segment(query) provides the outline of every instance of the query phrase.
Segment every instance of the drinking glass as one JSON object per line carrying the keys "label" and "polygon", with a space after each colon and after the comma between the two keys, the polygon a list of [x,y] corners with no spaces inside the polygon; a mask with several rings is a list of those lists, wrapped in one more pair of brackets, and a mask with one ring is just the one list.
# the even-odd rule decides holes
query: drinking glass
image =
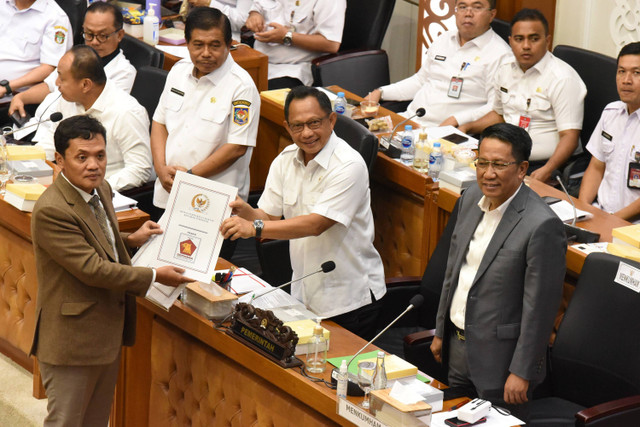
{"label": "drinking glass", "polygon": [[376,366],[374,362],[368,361],[362,361],[358,363],[358,384],[360,388],[364,391],[364,399],[361,405],[361,407],[368,410],[370,407],[369,395],[371,388]]}

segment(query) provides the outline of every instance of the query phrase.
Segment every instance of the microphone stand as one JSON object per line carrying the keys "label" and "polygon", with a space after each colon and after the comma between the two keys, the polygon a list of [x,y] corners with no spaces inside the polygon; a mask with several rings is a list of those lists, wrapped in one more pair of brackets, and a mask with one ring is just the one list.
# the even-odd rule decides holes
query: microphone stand
{"label": "microphone stand", "polygon": [[571,241],[573,240],[577,243],[593,243],[599,241],[600,234],[582,228],[575,225],[577,220],[577,212],[575,204],[565,187],[560,177],[556,175],[556,178],[572,206],[574,215],[571,224],[564,224],[567,240]]}
{"label": "microphone stand", "polygon": [[390,136],[381,138],[380,143],[385,149],[389,149],[389,146],[392,145],[393,137],[399,127],[404,124],[416,117],[420,117],[424,116],[425,112],[424,108],[419,108],[412,116],[404,120],[399,123],[394,127]]}

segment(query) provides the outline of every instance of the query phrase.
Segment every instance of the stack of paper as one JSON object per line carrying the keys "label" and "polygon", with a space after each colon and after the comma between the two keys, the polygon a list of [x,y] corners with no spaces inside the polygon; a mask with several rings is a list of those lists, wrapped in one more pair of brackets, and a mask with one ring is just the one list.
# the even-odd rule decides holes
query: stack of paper
{"label": "stack of paper", "polygon": [[21,145],[7,145],[6,148],[7,148],[8,158],[10,161],[23,160],[33,160],[38,159],[45,160],[45,152],[43,148],[37,146]]}
{"label": "stack of paper", "polygon": [[554,203],[549,205],[549,206],[564,223],[571,223],[576,217],[576,222],[585,220],[590,218],[594,215],[589,212],[581,210],[576,208],[574,217],[574,209],[572,204],[564,200],[561,200]]}
{"label": "stack of paper", "polygon": [[[298,336],[298,341],[295,353],[296,355],[307,354],[309,351],[310,344],[314,335],[314,329],[316,325],[316,322],[310,319],[305,319],[303,320],[285,322],[285,326],[288,326],[295,331]],[[323,335],[327,343],[327,350],[329,350],[330,331],[324,328],[323,329]]]}
{"label": "stack of paper", "polygon": [[31,160],[14,160],[9,162],[15,176],[16,175],[28,175],[36,178],[38,182],[44,185],[50,185],[53,181],[53,171],[52,167],[48,165],[44,159],[33,159]]}
{"label": "stack of paper", "polygon": [[4,198],[5,201],[18,209],[28,212],[32,212],[36,202],[42,193],[46,190],[45,186],[39,183],[29,184],[18,184],[12,183],[6,185],[6,192]]}

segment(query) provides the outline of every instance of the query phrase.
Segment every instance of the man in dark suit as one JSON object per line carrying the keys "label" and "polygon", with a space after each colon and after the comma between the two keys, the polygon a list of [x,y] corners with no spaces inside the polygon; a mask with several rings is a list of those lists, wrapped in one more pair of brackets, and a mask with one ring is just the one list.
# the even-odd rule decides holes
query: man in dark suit
{"label": "man in dark suit", "polygon": [[107,426],[117,375],[122,345],[132,345],[135,339],[135,295],[144,295],[153,280],[174,287],[189,280],[181,274],[185,270],[168,265],[156,269],[131,266],[127,247],[139,247],[152,235],[162,232],[157,224],[149,221],[133,234],[118,233],[118,224],[112,204],[112,189],[104,179],[106,166],[106,132],[101,123],[89,116],[74,116],[60,123],[55,134],[56,160],[61,169],[60,175],[37,201],[31,223],[39,284],[36,314],[36,329],[31,351],[38,358],[44,386],[48,397],[48,413],[44,426]]}
{"label": "man in dark suit", "polygon": [[482,133],[476,165],[478,186],[469,188],[460,199],[458,217],[453,234],[437,318],[436,333],[431,349],[436,359],[449,364],[449,386],[468,387],[477,392],[478,396],[510,409],[517,416],[528,419],[528,402],[535,384],[544,378],[546,348],[561,298],[565,266],[566,240],[562,223],[538,195],[523,184],[532,142],[526,131],[513,125],[501,123],[489,127]]}

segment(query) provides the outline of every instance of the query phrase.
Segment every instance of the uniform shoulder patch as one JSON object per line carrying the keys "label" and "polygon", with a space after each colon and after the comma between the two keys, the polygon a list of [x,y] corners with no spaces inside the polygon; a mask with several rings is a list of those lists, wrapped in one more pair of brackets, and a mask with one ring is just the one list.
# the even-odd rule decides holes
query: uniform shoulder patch
{"label": "uniform shoulder patch", "polygon": [[54,41],[58,44],[62,44],[65,42],[66,36],[66,32],[65,32],[61,30],[57,30],[54,34]]}
{"label": "uniform shoulder patch", "polygon": [[251,102],[244,100],[237,100],[232,102],[233,108],[233,122],[238,125],[242,126],[248,123],[250,116],[250,108]]}

